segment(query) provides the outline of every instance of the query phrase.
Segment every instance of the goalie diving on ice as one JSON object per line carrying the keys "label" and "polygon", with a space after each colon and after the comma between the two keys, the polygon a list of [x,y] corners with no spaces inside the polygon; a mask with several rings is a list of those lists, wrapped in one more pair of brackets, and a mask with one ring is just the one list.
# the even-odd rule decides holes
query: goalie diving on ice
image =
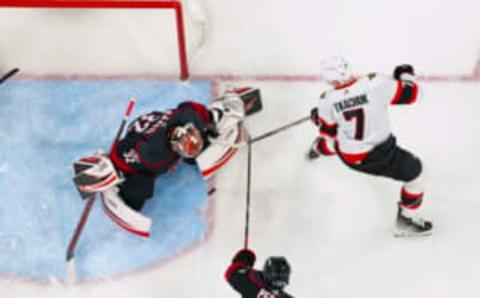
{"label": "goalie diving on ice", "polygon": [[181,102],[176,108],[164,111],[155,111],[139,116],[129,124],[125,136],[116,140],[108,154],[100,152],[93,156],[80,158],[74,162],[74,182],[82,198],[88,198],[96,194],[100,194],[105,213],[116,223],[126,230],[143,237],[149,237],[152,220],[140,212],[147,200],[153,197],[155,180],[166,173],[173,172],[179,163],[183,161],[192,164],[197,164],[204,178],[208,179],[234,156],[239,146],[247,141],[247,134],[243,124],[245,116],[258,112],[262,109],[260,90],[248,87],[228,90],[208,107],[193,101]]}

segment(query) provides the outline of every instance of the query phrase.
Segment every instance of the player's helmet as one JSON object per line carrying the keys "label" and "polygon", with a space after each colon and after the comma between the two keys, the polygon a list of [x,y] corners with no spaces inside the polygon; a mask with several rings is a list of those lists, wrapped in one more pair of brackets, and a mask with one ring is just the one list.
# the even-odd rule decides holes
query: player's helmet
{"label": "player's helmet", "polygon": [[290,269],[290,265],[284,257],[269,257],[264,264],[263,273],[266,282],[271,286],[276,289],[283,289],[289,283]]}
{"label": "player's helmet", "polygon": [[173,151],[174,151],[184,158],[193,158],[197,156],[202,150],[204,146],[203,138],[199,130],[192,123],[188,123],[182,126],[176,126],[172,131],[170,137],[170,143]]}
{"label": "player's helmet", "polygon": [[322,62],[320,68],[320,73],[323,79],[325,79],[328,83],[332,84],[335,82],[339,84],[343,84],[347,82],[353,75],[349,62],[345,58],[338,56],[334,56]]}

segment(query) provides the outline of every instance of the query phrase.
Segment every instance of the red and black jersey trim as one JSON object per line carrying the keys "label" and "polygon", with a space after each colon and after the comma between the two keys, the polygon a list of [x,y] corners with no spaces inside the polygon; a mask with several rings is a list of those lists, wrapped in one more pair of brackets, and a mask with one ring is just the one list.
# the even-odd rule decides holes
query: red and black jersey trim
{"label": "red and black jersey trim", "polygon": [[415,82],[407,81],[397,80],[397,88],[396,93],[394,97],[391,102],[392,105],[401,104],[411,104],[415,102],[416,102],[418,94],[418,86]]}
{"label": "red and black jersey trim", "polygon": [[238,251],[233,258],[232,262],[234,263],[239,262],[243,264],[248,267],[252,267],[254,264],[256,260],[256,255],[252,250],[248,249],[243,249],[239,251]]}
{"label": "red and black jersey trim", "polygon": [[323,118],[319,117],[318,119],[320,123],[320,132],[321,134],[329,137],[334,138],[337,136],[338,125],[335,123],[336,124],[331,124],[325,121]]}
{"label": "red and black jersey trim", "polygon": [[227,281],[227,282],[231,282],[232,278],[232,275],[236,272],[240,270],[244,270],[246,271],[241,273],[250,281],[248,282],[250,282],[255,285],[259,288],[268,289],[267,285],[257,276],[257,271],[253,269],[246,267],[243,263],[239,262],[233,262],[228,268],[224,276]]}
{"label": "red and black jersey trim", "polygon": [[249,280],[260,288],[267,289],[268,289],[267,285],[264,282],[257,278],[256,270],[250,270],[248,274],[248,276]]}
{"label": "red and black jersey trim", "polygon": [[247,268],[244,263],[239,262],[235,262],[230,265],[225,273],[225,279],[230,282],[231,276],[233,273],[235,271],[239,269],[247,269]]}
{"label": "red and black jersey trim", "polygon": [[401,190],[401,203],[400,201],[401,206],[410,209],[415,209],[419,208],[422,203],[424,193],[413,194],[406,191],[404,187]]}
{"label": "red and black jersey trim", "polygon": [[118,141],[113,144],[110,154],[109,155],[109,156],[116,168],[125,173],[130,174],[138,174],[136,170],[127,164],[118,154],[117,148],[118,146]]}
{"label": "red and black jersey trim", "polygon": [[338,141],[336,141],[335,144],[335,149],[338,154],[345,163],[352,165],[358,164],[362,162],[367,158],[370,153],[370,152],[350,153],[341,152]]}
{"label": "red and black jersey trim", "polygon": [[327,142],[328,141],[324,138],[321,138],[317,140],[316,145],[316,150],[323,155],[331,156],[336,154],[336,152],[329,149]]}

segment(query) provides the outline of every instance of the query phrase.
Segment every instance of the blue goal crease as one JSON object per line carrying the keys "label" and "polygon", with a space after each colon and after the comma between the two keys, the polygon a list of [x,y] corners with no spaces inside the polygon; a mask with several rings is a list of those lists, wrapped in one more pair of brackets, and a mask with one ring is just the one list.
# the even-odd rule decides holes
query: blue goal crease
{"label": "blue goal crease", "polygon": [[[0,254],[5,257],[0,259],[0,270],[2,274],[42,279],[51,277],[63,279],[65,275],[65,256],[66,248],[85,204],[80,198],[71,181],[73,159],[91,154],[97,149],[108,151],[121,121],[130,97],[135,97],[138,101],[131,118],[153,110],[162,110],[174,107],[181,101],[190,100],[206,103],[210,101],[211,83],[206,81],[196,81],[188,83],[149,81],[27,81],[11,81],[0,88],[0,191],[2,198],[0,209]],[[206,185],[196,166],[181,165],[175,172],[161,177],[156,181],[154,198],[148,201],[143,211],[153,218],[152,235],[147,240],[126,232],[117,226],[104,215],[99,201],[95,204],[76,250],[77,275],[82,279],[110,277],[132,271],[166,259],[202,240],[209,225],[197,212],[207,204]]]}

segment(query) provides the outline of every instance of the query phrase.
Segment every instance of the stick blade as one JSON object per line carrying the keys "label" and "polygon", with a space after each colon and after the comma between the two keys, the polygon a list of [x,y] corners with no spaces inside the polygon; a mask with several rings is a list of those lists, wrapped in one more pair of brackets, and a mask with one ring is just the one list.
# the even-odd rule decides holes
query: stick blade
{"label": "stick blade", "polygon": [[74,285],[76,282],[75,262],[75,260],[74,258],[70,258],[66,263],[66,281],[68,285]]}

